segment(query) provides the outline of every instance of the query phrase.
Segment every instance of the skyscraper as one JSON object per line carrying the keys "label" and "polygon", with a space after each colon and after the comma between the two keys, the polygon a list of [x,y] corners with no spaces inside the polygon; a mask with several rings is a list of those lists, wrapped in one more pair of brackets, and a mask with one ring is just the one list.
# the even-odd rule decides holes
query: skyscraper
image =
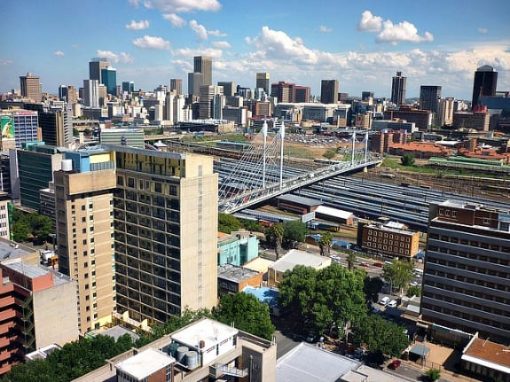
{"label": "skyscraper", "polygon": [[39,112],[39,125],[41,129],[42,139],[46,144],[59,147],[67,147],[72,141],[72,126],[71,115],[67,109],[63,108],[64,109],[55,109]]}
{"label": "skyscraper", "polygon": [[362,91],[362,101],[368,101],[372,98],[373,100],[374,96],[374,92],[370,91]]}
{"label": "skyscraper", "polygon": [[95,108],[99,108],[99,84],[98,80],[84,80],[83,93],[83,101],[84,105]]}
{"label": "skyscraper", "polygon": [[170,90],[172,93],[173,91],[175,95],[181,95],[183,94],[182,89],[182,79],[170,79]]}
{"label": "skyscraper", "polygon": [[321,80],[321,103],[327,104],[336,103],[338,102],[339,83],[338,80]]}
{"label": "skyscraper", "polygon": [[472,109],[479,104],[479,100],[481,96],[493,96],[496,94],[497,82],[498,73],[494,69],[492,66],[485,65],[478,68],[475,72],[474,76],[474,80],[472,100]]}
{"label": "skyscraper", "polygon": [[392,79],[392,83],[391,102],[399,106],[405,102],[406,92],[406,83],[407,77],[403,77],[401,71],[395,73],[397,74]]}
{"label": "skyscraper", "polygon": [[200,88],[203,84],[203,77],[202,73],[188,73],[188,94],[193,96],[198,97],[200,93]]}
{"label": "skyscraper", "polygon": [[58,96],[59,100],[63,101],[67,101],[68,94],[68,90],[67,85],[60,85],[58,89]]}
{"label": "skyscraper", "polygon": [[132,93],[134,90],[134,82],[132,81],[123,81],[122,84],[122,92]]}
{"label": "skyscraper", "polygon": [[270,90],[270,76],[268,72],[260,72],[256,74],[256,88],[262,88],[269,96]]}
{"label": "skyscraper", "polygon": [[22,97],[28,98],[36,102],[40,102],[42,99],[40,80],[39,76],[33,75],[32,73],[28,73],[24,76],[20,76],[20,85],[21,93]]}
{"label": "skyscraper", "polygon": [[113,191],[116,185],[114,165],[114,153],[105,150],[66,152],[67,164],[61,171],[56,171],[54,175],[55,187],[57,237],[59,252],[59,268],[61,272],[73,278],[78,284],[78,309],[80,328],[82,334],[111,322],[115,306],[113,215]]}
{"label": "skyscraper", "polygon": [[215,95],[219,94],[223,94],[223,86],[215,86],[203,85],[200,87],[199,108],[199,118],[204,119],[213,118],[213,100]]}
{"label": "skyscraper", "polygon": [[227,82],[223,81],[225,82],[218,82],[218,86],[224,87],[223,88],[223,94],[226,96],[234,96],[234,95],[236,92],[237,86],[236,82],[232,81]]}
{"label": "skyscraper", "polygon": [[89,63],[89,79],[92,80],[96,80],[100,83],[102,83],[101,72],[102,69],[107,69],[110,65],[106,58],[93,58]]}
{"label": "skyscraper", "polygon": [[428,110],[432,112],[437,116],[439,109],[439,104],[441,96],[441,86],[423,86],[423,84],[420,88],[420,106],[422,110]]}
{"label": "skyscraper", "polygon": [[107,94],[114,95],[116,95],[116,85],[117,87],[116,78],[116,69],[112,67],[106,67],[108,68],[101,69],[101,83],[105,85],[106,86]]}
{"label": "skyscraper", "polygon": [[161,152],[120,146],[116,148],[117,191],[114,196],[117,314],[127,314],[136,321],[164,322],[172,315],[179,315],[186,307],[192,310],[215,307],[217,300],[217,200],[218,175],[213,172],[213,158],[187,153]]}
{"label": "skyscraper", "polygon": [[212,58],[208,56],[194,56],[194,73],[201,73],[203,77],[202,85],[212,85]]}

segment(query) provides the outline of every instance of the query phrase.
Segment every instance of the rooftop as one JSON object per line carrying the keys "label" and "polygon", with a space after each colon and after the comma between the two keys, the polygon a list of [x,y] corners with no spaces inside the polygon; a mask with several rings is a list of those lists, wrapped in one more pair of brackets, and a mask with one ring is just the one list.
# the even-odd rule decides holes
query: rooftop
{"label": "rooftop", "polygon": [[510,375],[510,347],[501,345],[490,341],[481,339],[475,336],[466,347],[463,352],[462,359],[463,360],[487,367],[493,369],[501,371]]}
{"label": "rooftop", "polygon": [[260,257],[256,257],[256,258],[249,262],[243,265],[245,266],[243,267],[253,270],[264,273],[268,271],[268,268],[274,264],[276,262]]}
{"label": "rooftop", "polygon": [[323,268],[328,266],[332,263],[330,258],[294,249],[291,249],[288,253],[273,264],[272,267],[275,271],[284,272],[288,270],[292,270],[295,266],[299,265],[308,266],[316,268]]}
{"label": "rooftop", "polygon": [[[206,318],[193,323],[182,329],[175,332],[171,335],[172,340],[197,350],[204,351],[229,338],[238,334],[238,330],[232,327],[207,318]],[[200,341],[204,341],[205,345],[201,350],[199,346]]]}
{"label": "rooftop", "polygon": [[116,340],[124,335],[128,334],[135,342],[139,337],[140,336],[133,331],[125,328],[119,325],[117,325],[112,327],[105,330],[103,329],[96,330],[92,332],[89,333],[93,335],[93,336],[97,335],[101,335],[108,336],[115,339]]}
{"label": "rooftop", "polygon": [[410,380],[403,378],[399,377],[394,374],[391,374],[382,370],[375,369],[365,365],[361,365],[358,369],[349,371],[346,375],[343,376],[341,380],[347,382],[407,382]]}
{"label": "rooftop", "polygon": [[318,206],[322,204],[322,202],[318,200],[291,194],[286,194],[278,197],[277,198],[278,201],[282,201],[300,204],[300,205],[304,205],[310,207]]}
{"label": "rooftop", "polygon": [[259,272],[246,268],[229,264],[225,264],[218,267],[218,278],[228,280],[234,282],[240,282],[244,280],[250,279],[256,276],[260,273]]}
{"label": "rooftop", "polygon": [[127,359],[117,364],[115,368],[133,377],[138,380],[141,380],[149,376],[175,362],[175,359],[160,351],[155,349],[150,348],[143,351],[134,356]]}
{"label": "rooftop", "polygon": [[243,289],[243,291],[241,292],[252,295],[257,298],[261,302],[266,303],[272,307],[277,306],[277,300],[280,292],[276,289],[267,287],[261,287],[257,288],[250,286],[248,286]]}
{"label": "rooftop", "polygon": [[334,382],[339,381],[341,377],[350,371],[357,368],[360,364],[353,360],[318,348],[318,347],[305,343],[301,343],[277,361],[276,374],[276,380],[279,382],[293,382],[298,381],[319,382]]}
{"label": "rooftop", "polygon": [[391,222],[391,221],[384,224],[370,224],[366,226],[369,228],[377,228],[388,232],[392,232],[411,235],[413,235],[417,232],[411,231],[404,225],[397,222]]}
{"label": "rooftop", "polygon": [[0,238],[0,261],[7,259],[18,258],[22,258],[26,256],[34,256],[34,253],[38,257],[36,250],[31,248],[15,242]]}
{"label": "rooftop", "polygon": [[20,260],[15,261],[3,262],[3,266],[12,270],[16,272],[24,275],[31,279],[47,275],[49,272],[49,270],[41,266],[37,265],[33,265],[27,264]]}
{"label": "rooftop", "polygon": [[335,217],[342,219],[348,219],[353,218],[354,215],[350,212],[321,205],[317,208],[315,212],[319,214],[322,214]]}

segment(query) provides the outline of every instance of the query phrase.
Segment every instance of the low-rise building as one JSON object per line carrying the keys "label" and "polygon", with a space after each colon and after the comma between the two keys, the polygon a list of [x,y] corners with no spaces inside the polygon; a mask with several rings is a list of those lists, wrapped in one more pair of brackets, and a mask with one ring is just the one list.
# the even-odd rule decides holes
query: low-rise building
{"label": "low-rise building", "polygon": [[119,363],[115,366],[116,370],[117,382],[169,382],[173,381],[173,367],[176,360],[167,354],[159,350],[149,348]]}
{"label": "low-rise building", "polygon": [[302,214],[310,213],[316,210],[322,203],[321,201],[314,199],[292,194],[287,194],[276,197],[276,199],[278,208],[284,210],[295,212]]}
{"label": "low-rise building", "polygon": [[271,287],[276,287],[282,281],[284,273],[287,271],[292,271],[297,265],[301,265],[311,267],[317,270],[325,268],[331,265],[331,258],[310,253],[296,249],[292,249],[268,268],[268,285]]}
{"label": "low-rise building", "polygon": [[219,233],[218,238],[218,265],[230,264],[238,266],[241,266],[257,257],[258,256],[259,242],[257,236],[245,230],[232,231],[231,234],[227,234]]}
{"label": "low-rise building", "polygon": [[404,224],[393,222],[389,222],[385,224],[358,224],[359,236],[362,242],[357,244],[370,253],[384,256],[405,258],[410,259],[415,257],[419,250],[419,232],[409,230]]}
{"label": "low-rise building", "polygon": [[491,380],[505,382],[510,382],[510,351],[509,347],[486,340],[478,338],[476,333],[463,350],[461,358],[461,365],[464,371],[483,380]]}
{"label": "low-rise building", "polygon": [[218,294],[220,297],[226,294],[234,294],[242,291],[246,286],[259,287],[262,283],[263,273],[255,271],[250,269],[229,264],[225,264],[218,267]]}

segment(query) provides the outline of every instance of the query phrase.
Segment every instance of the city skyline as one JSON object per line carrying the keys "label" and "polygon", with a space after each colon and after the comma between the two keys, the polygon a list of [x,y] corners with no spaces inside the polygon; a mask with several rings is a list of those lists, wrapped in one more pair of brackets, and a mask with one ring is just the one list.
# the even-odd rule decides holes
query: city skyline
{"label": "city skyline", "polygon": [[[289,1],[277,4],[266,2],[236,4],[215,0],[197,0],[184,2],[176,0],[130,0],[104,3],[93,1],[71,6],[61,1],[48,3],[36,13],[25,12],[31,1],[5,1],[0,6],[1,11],[17,21],[16,34],[0,37],[3,49],[0,55],[0,91],[19,89],[19,76],[32,72],[41,78],[44,90],[56,95],[59,84],[80,86],[88,76],[88,61],[95,56],[107,58],[117,70],[117,82],[134,81],[135,87],[150,90],[161,84],[168,85],[170,78],[182,78],[186,89],[187,73],[193,70],[193,56],[204,54],[213,58],[213,83],[220,81],[235,81],[242,86],[254,87],[256,72],[270,72],[271,83],[286,81],[312,87],[312,94],[320,95],[321,79],[339,79],[340,91],[359,97],[363,90],[374,91],[376,97],[389,97],[391,92],[391,77],[398,71],[408,78],[407,97],[418,97],[420,85],[437,85],[443,87],[443,95],[471,99],[474,70],[485,64],[493,66],[499,73],[498,90],[510,90],[510,29],[502,16],[510,11],[510,5],[504,1],[492,1],[485,4],[493,12],[484,12],[460,2],[413,4],[413,8],[401,6],[396,2],[352,4],[322,3],[318,5]],[[341,15],[339,23],[323,16],[331,14]],[[108,22],[101,22],[101,15],[108,15]]]}

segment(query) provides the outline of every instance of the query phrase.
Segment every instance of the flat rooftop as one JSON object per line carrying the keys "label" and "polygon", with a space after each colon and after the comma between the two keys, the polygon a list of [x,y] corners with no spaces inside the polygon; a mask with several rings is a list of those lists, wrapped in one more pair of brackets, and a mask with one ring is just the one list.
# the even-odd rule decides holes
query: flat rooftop
{"label": "flat rooftop", "polygon": [[115,339],[116,340],[124,335],[128,334],[135,342],[138,338],[139,340],[139,335],[133,331],[125,328],[119,325],[117,325],[107,329],[100,329],[90,332],[91,336],[100,335],[108,336]]}
{"label": "flat rooftop", "polygon": [[341,380],[347,382],[363,382],[374,381],[381,382],[409,382],[409,379],[405,379],[397,376],[397,375],[363,365],[361,365],[358,369],[349,371],[346,375],[343,376]]}
{"label": "flat rooftop", "polygon": [[295,266],[299,265],[308,266],[318,269],[326,267],[331,264],[331,259],[328,257],[318,255],[294,249],[292,249],[285,255],[274,263],[272,267],[275,271],[284,272],[288,270],[292,270]]}
{"label": "flat rooftop", "polygon": [[230,264],[225,264],[218,267],[218,278],[219,278],[234,282],[240,282],[244,280],[250,279],[258,275],[260,273],[254,270]]}
{"label": "flat rooftop", "polygon": [[175,359],[167,354],[155,349],[150,348],[143,351],[134,356],[115,365],[117,369],[129,375],[138,380],[141,380],[149,376],[175,362]]}
{"label": "flat rooftop", "polygon": [[334,208],[321,205],[315,210],[316,214],[322,214],[343,219],[350,219],[354,217],[353,213],[346,211]]}
{"label": "flat rooftop", "polygon": [[0,241],[0,261],[8,259],[17,258],[21,258],[25,256],[34,256],[35,253],[37,257],[39,255],[36,254],[36,250],[15,242],[7,240],[2,238]]}
{"label": "flat rooftop", "polygon": [[[207,318],[195,322],[182,329],[175,332],[171,335],[172,340],[202,352],[238,334],[238,330],[232,327]],[[199,346],[200,341],[204,341],[205,345],[201,350]]]}
{"label": "flat rooftop", "polygon": [[252,270],[260,272],[265,273],[269,270],[267,269],[272,266],[275,262],[271,260],[260,257],[257,257],[252,260],[244,265],[244,267]]}
{"label": "flat rooftop", "polygon": [[278,201],[282,201],[287,202],[294,203],[305,206],[312,207],[321,205],[322,203],[321,201],[314,199],[291,194],[286,194],[278,197],[277,198]]}
{"label": "flat rooftop", "polygon": [[495,343],[488,340],[477,338],[473,338],[469,344],[466,347],[461,358],[466,361],[487,367],[496,370],[509,374],[510,374],[510,347]]}
{"label": "flat rooftop", "polygon": [[277,361],[276,372],[276,380],[279,382],[293,382],[297,381],[320,382],[338,382],[342,376],[355,369],[361,364],[346,357],[323,350],[315,346],[305,343],[301,343]]}
{"label": "flat rooftop", "polygon": [[47,275],[50,271],[44,267],[36,265],[32,265],[24,263],[21,260],[19,261],[3,262],[2,264],[3,266],[12,270],[18,273],[22,274],[31,279]]}

